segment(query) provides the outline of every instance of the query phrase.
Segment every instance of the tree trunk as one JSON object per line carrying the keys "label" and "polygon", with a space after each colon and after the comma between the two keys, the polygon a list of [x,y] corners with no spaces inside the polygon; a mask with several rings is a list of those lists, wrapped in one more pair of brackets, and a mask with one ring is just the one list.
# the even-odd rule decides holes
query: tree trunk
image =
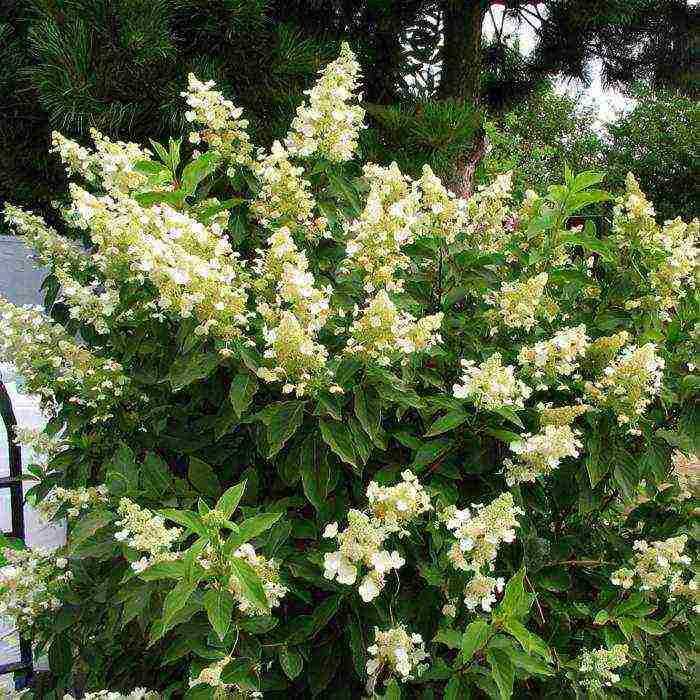
{"label": "tree trunk", "polygon": [[482,58],[481,43],[483,22],[487,4],[484,0],[442,0],[442,13],[444,32],[444,41],[442,51],[442,71],[439,92],[440,99],[454,98],[459,101],[470,101],[476,103],[480,102],[480,82],[482,70]]}

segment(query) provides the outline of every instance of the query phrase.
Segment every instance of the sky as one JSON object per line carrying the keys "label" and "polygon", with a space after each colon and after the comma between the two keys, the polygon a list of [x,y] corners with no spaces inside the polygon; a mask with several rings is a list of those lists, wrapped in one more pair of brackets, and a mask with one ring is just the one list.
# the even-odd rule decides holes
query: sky
{"label": "sky", "polygon": [[[601,83],[601,67],[600,62],[593,62],[591,66],[591,82],[589,86],[584,86],[574,81],[558,81],[555,89],[560,92],[572,95],[580,95],[584,102],[592,104],[597,108],[598,120],[601,124],[614,120],[619,112],[628,109],[634,102],[612,89],[604,87]],[[511,34],[519,39],[521,51],[526,55],[533,49],[535,42],[535,30],[524,22],[519,26],[512,20],[507,19],[503,22],[504,7],[499,5],[490,7],[490,13],[486,16],[484,24],[484,31],[488,36],[495,32],[494,27],[500,27],[502,21],[504,35]],[[539,9],[540,13],[544,15],[544,7],[540,4]],[[533,23],[538,23],[535,17],[529,17]]]}

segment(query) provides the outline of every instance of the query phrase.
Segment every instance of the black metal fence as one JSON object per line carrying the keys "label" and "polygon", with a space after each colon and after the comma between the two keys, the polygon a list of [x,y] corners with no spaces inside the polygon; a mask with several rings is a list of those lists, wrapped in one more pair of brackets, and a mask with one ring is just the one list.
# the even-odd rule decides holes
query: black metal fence
{"label": "black metal fence", "polygon": [[[7,437],[9,475],[5,477],[0,477],[0,489],[9,490],[11,509],[11,531],[2,533],[7,537],[25,540],[25,531],[22,477],[22,460],[21,449],[15,440],[15,428],[17,422],[8,391],[0,377],[0,415],[4,424]],[[29,641],[20,636],[19,645],[20,657],[19,661],[0,664],[0,674],[16,673],[17,688],[24,687],[31,677],[33,672],[32,661],[32,650]]]}

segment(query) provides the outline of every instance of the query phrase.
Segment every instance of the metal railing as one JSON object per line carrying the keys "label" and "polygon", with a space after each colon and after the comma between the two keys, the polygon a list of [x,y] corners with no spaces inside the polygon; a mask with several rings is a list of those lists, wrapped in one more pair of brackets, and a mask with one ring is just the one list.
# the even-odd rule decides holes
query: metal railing
{"label": "metal railing", "polygon": [[[7,437],[9,470],[9,476],[0,478],[0,489],[9,489],[11,509],[11,531],[2,533],[6,536],[25,541],[25,529],[22,478],[22,460],[21,449],[15,440],[15,429],[17,422],[8,391],[0,377],[0,415],[4,424]],[[20,635],[19,642],[20,660],[0,665],[0,675],[11,673],[24,672],[24,678],[17,679],[17,687],[23,687],[33,674],[32,655],[31,643]]]}

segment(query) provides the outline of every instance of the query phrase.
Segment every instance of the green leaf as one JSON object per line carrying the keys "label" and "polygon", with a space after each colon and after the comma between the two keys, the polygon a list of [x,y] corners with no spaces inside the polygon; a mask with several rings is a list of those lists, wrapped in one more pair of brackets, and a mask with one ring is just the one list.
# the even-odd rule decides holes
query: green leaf
{"label": "green leaf", "polygon": [[401,690],[396,680],[392,678],[386,687],[386,691],[384,695],[383,700],[401,700]]}
{"label": "green leaf", "polygon": [[520,621],[510,618],[506,618],[502,623],[505,630],[509,632],[520,644],[525,652],[531,655],[536,654],[547,660],[551,660],[551,653],[545,641],[538,636],[528,630]]}
{"label": "green leaf", "polygon": [[163,579],[180,579],[184,578],[186,571],[185,562],[180,559],[175,561],[168,561],[156,562],[140,573],[138,577],[146,581],[151,581]]}
{"label": "green leaf", "polygon": [[330,490],[331,472],[325,448],[322,449],[317,438],[313,435],[309,435],[303,443],[299,455],[301,470],[301,481],[305,496],[317,511],[321,510],[326,503]]}
{"label": "green leaf", "polygon": [[343,461],[353,466],[357,472],[359,470],[357,456],[355,451],[351,433],[348,427],[344,424],[337,421],[322,419],[320,423],[321,434],[325,442],[338,457]]}
{"label": "green leaf", "polygon": [[226,542],[225,549],[226,553],[232,553],[241,545],[256,537],[263,532],[269,529],[278,521],[282,514],[280,513],[267,513],[254,516],[243,521]]}
{"label": "green leaf", "polygon": [[268,611],[268,603],[262,583],[255,571],[248,563],[237,557],[231,556],[229,560],[232,575],[236,580],[240,588],[242,593],[259,612],[264,612]]}
{"label": "green leaf", "polygon": [[453,649],[460,649],[462,646],[462,633],[457,630],[449,628],[445,628],[438,630],[432,642],[441,643]]}
{"label": "green leaf", "polygon": [[168,376],[168,380],[171,385],[173,392],[177,392],[197,381],[209,377],[224,359],[220,353],[216,352],[203,352],[200,348],[189,354],[178,356],[171,366]]}
{"label": "green leaf", "polygon": [[269,446],[269,452],[268,457],[274,457],[303,423],[304,403],[299,401],[289,401],[270,405],[262,412],[258,414],[267,427],[267,435]]}
{"label": "green leaf", "polygon": [[374,390],[364,389],[360,386],[355,388],[354,405],[355,414],[363,428],[374,444],[379,449],[386,450],[386,438],[381,426],[382,415],[381,406],[381,401],[378,395]]}
{"label": "green leaf", "polygon": [[278,653],[280,664],[285,674],[290,680],[294,680],[301,672],[303,668],[303,657],[296,651],[287,647],[282,647]]}
{"label": "green leaf", "polygon": [[208,151],[186,166],[182,172],[181,183],[181,187],[188,196],[193,194],[201,181],[216,170],[221,161],[219,154],[214,151]]}
{"label": "green leaf", "polygon": [[96,532],[109,525],[114,521],[116,517],[114,513],[104,509],[90,512],[80,518],[70,531],[68,538],[71,553],[75,552],[81,544],[90,539]]}
{"label": "green leaf", "polygon": [[518,441],[522,439],[520,435],[511,431],[500,429],[490,428],[486,428],[483,432],[503,442],[510,443]]}
{"label": "green leaf", "polygon": [[469,416],[465,413],[461,411],[452,411],[434,421],[424,437],[430,437],[438,435],[453,429],[466,421]]}
{"label": "green leaf", "polygon": [[59,677],[66,676],[71,670],[73,663],[72,650],[70,642],[67,636],[63,635],[56,635],[53,639],[49,648],[48,658],[49,662],[49,666],[53,674]]}
{"label": "green leaf", "polygon": [[533,596],[526,593],[524,588],[525,568],[523,567],[510,579],[506,585],[503,598],[497,609],[497,612],[507,617],[513,617],[517,619],[523,619],[528,612],[533,602]]}
{"label": "green leaf", "polygon": [[471,696],[471,692],[468,686],[463,683],[459,675],[454,675],[450,680],[445,688],[443,700],[468,700]]}
{"label": "green leaf", "polygon": [[144,490],[156,496],[161,496],[172,485],[172,478],[167,463],[160,456],[152,452],[148,452],[141,466],[141,480]]}
{"label": "green leaf", "polygon": [[209,496],[214,497],[220,492],[221,488],[218,478],[210,465],[195,457],[191,457],[189,462],[188,477],[192,484],[198,492]]}
{"label": "green leaf", "polygon": [[246,411],[249,407],[257,390],[258,382],[254,375],[249,372],[240,372],[232,381],[229,393],[229,398],[236,414],[240,418]]}
{"label": "green leaf", "polygon": [[231,622],[235,605],[235,601],[229,591],[224,589],[218,590],[208,589],[203,596],[203,602],[210,622],[214,630],[222,641],[229,629]]}
{"label": "green leaf", "polygon": [[161,509],[160,514],[169,519],[183,526],[204,537],[208,537],[208,531],[199,514],[187,510],[167,509]]}
{"label": "green leaf", "polygon": [[178,582],[175,586],[167,595],[164,601],[163,608],[163,621],[166,627],[175,616],[185,605],[198,585],[187,580],[183,580]]}
{"label": "green leaf", "polygon": [[508,700],[512,697],[514,680],[514,668],[508,654],[504,650],[494,648],[486,650],[486,658],[491,667],[493,678],[497,686],[500,693],[501,700]]}
{"label": "green leaf", "polygon": [[636,620],[637,626],[647,633],[656,636],[664,635],[667,631],[665,627],[657,621],[649,619],[640,618]]}
{"label": "green leaf", "polygon": [[126,444],[120,443],[112,458],[107,462],[104,468],[106,474],[105,481],[110,492],[115,496],[123,496],[129,494],[138,492],[139,476],[139,465],[137,465],[133,452]]}
{"label": "green leaf", "polygon": [[525,430],[525,426],[520,418],[514,409],[508,406],[501,406],[491,410],[496,413],[523,430]]}
{"label": "green leaf", "polygon": [[548,676],[555,676],[555,670],[545,662],[527,653],[512,648],[504,650],[508,653],[511,660],[516,667],[533,674]]}
{"label": "green leaf", "polygon": [[422,471],[426,468],[434,463],[452,447],[455,442],[449,438],[439,438],[422,444],[421,444],[415,456],[411,465],[411,469],[416,472]]}
{"label": "green leaf", "polygon": [[222,513],[226,519],[230,519],[231,516],[235,511],[245,491],[247,481],[244,480],[238,484],[227,489],[219,499],[215,507],[218,512]]}
{"label": "green leaf", "polygon": [[490,625],[484,620],[480,618],[469,624],[462,637],[460,657],[460,664],[464,664],[468,662],[476,651],[483,647],[489,638],[490,630]]}

